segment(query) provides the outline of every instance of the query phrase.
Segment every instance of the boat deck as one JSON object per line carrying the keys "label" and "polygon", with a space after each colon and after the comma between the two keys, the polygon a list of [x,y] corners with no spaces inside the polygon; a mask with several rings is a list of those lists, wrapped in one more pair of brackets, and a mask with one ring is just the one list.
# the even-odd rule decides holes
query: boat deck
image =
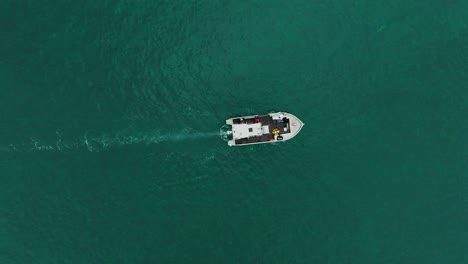
{"label": "boat deck", "polygon": [[272,134],[264,134],[266,135],[252,137],[239,139],[235,140],[235,143],[236,145],[243,144],[255,143],[271,141],[269,140],[274,139],[274,135]]}
{"label": "boat deck", "polygon": [[[268,133],[263,135],[246,137],[247,138],[236,139],[235,142],[236,145],[243,144],[257,143],[262,142],[266,142],[275,139],[273,132],[273,130],[278,129],[280,132],[280,134],[286,134],[291,132],[290,124],[290,120],[286,117],[282,119],[274,119],[269,115],[265,115],[261,116],[258,116],[259,122],[262,126],[268,126]],[[236,118],[232,120],[234,126],[240,124],[256,124],[256,117],[252,117],[250,118]]]}

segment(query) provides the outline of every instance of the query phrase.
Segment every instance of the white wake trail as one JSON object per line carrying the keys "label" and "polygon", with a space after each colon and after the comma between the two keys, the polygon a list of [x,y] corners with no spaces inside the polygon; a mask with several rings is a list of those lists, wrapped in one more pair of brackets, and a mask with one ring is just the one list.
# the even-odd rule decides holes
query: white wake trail
{"label": "white wake trail", "polygon": [[56,132],[57,138],[56,142],[52,143],[43,141],[33,137],[30,137],[30,142],[21,144],[10,144],[5,149],[5,151],[13,151],[17,152],[32,151],[49,151],[64,152],[72,150],[76,150],[84,148],[91,152],[98,152],[115,147],[131,145],[146,145],[157,144],[167,142],[179,142],[214,137],[219,136],[219,132],[193,132],[190,130],[185,130],[180,132],[166,133],[161,133],[160,131],[156,131],[148,133],[131,133],[127,132],[111,133],[99,133],[91,131],[86,132],[82,137],[77,138],[67,141],[60,132]]}

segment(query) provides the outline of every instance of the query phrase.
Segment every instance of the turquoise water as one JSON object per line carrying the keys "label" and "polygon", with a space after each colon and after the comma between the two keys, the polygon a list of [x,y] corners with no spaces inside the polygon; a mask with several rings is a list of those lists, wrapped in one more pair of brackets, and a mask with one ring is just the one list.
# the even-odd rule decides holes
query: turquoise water
{"label": "turquoise water", "polygon": [[[149,1],[120,0],[90,1],[2,0],[0,6],[0,263],[462,263],[467,261],[468,129],[468,5],[466,1]],[[260,114],[282,110],[295,114],[307,125],[291,142],[229,148],[218,133],[226,118],[242,115]]]}

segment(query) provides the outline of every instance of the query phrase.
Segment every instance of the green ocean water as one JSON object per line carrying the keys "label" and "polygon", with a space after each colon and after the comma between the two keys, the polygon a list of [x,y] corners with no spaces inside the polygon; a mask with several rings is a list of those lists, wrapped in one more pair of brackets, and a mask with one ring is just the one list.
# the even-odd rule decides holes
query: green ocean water
{"label": "green ocean water", "polygon": [[[313,1],[176,1],[114,0],[92,1],[1,0],[0,13],[0,263],[414,263],[467,263],[468,239],[468,1]],[[296,139],[283,143],[229,148],[218,133],[226,118],[284,110],[297,116],[306,124]]]}

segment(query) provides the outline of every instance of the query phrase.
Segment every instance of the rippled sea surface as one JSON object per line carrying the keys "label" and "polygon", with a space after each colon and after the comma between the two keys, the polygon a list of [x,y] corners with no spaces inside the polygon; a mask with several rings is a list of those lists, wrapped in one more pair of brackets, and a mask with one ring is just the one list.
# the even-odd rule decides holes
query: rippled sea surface
{"label": "rippled sea surface", "polygon": [[[466,1],[207,1],[175,1],[119,0],[88,1],[2,0],[0,10],[0,263],[462,263],[466,261],[468,209],[468,5]],[[300,134],[290,142],[229,148],[218,134],[227,117],[267,113],[273,111],[290,111],[306,124]]]}

